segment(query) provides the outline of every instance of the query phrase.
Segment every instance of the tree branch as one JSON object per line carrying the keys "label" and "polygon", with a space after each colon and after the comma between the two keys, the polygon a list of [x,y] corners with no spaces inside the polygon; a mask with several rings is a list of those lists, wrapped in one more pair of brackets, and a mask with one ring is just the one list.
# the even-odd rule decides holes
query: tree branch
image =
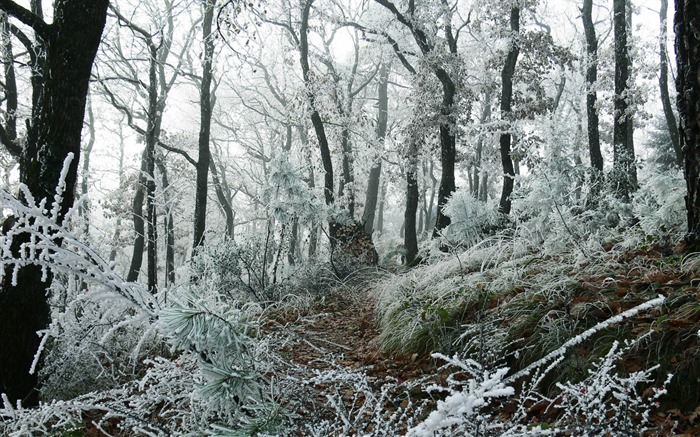
{"label": "tree branch", "polygon": [[17,19],[34,30],[37,35],[44,39],[48,39],[51,32],[51,26],[45,22],[42,18],[25,8],[10,0],[0,0],[0,9],[4,11],[9,15]]}

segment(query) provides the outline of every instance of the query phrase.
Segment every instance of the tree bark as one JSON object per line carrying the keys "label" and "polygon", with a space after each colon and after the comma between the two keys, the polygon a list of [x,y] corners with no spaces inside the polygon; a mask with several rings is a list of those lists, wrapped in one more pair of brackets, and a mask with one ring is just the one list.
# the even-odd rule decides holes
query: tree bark
{"label": "tree bark", "polygon": [[668,0],[661,0],[661,6],[659,14],[660,20],[659,52],[660,60],[659,80],[660,90],[660,95],[664,114],[676,159],[676,163],[679,168],[683,168],[683,156],[680,143],[680,135],[678,125],[672,107],[668,85],[668,65],[667,46],[666,42],[667,38],[667,26]]}
{"label": "tree bark", "polygon": [[677,100],[680,122],[680,134],[684,159],[684,170],[687,188],[686,202],[688,229],[685,238],[685,251],[690,252],[700,251],[700,32],[700,3],[695,0],[676,0],[675,24],[676,34],[676,49],[678,70],[677,83]]}
{"label": "tree bark", "polygon": [[[46,61],[39,75],[41,79],[40,89],[33,88],[33,95],[41,94],[43,98],[35,100],[26,144],[20,165],[20,179],[28,187],[35,199],[46,198],[50,209],[64,161],[70,153],[74,156],[66,175],[63,199],[58,207],[60,223],[73,205],[79,163],[82,129],[91,70],[106,20],[107,0],[56,0],[52,24],[45,23],[42,17],[27,10],[8,0],[0,0],[0,9],[33,28],[45,47]],[[7,267],[0,297],[0,391],[5,392],[12,403],[21,400],[26,407],[38,404],[37,379],[38,368],[32,375],[28,373],[39,343],[37,332],[46,328],[50,320],[47,292],[51,280],[43,284],[40,266],[27,266],[20,269],[15,286],[9,282],[12,267]],[[24,236],[18,236],[15,242],[15,250],[19,247]]]}
{"label": "tree bark", "polygon": [[615,119],[613,137],[613,153],[614,151],[612,180],[614,194],[624,201],[629,201],[632,193],[637,189],[637,180],[634,147],[632,141],[632,129],[633,117],[628,113],[630,109],[629,101],[626,95],[628,93],[629,69],[630,64],[627,41],[627,15],[626,8],[628,0],[613,0],[614,24],[615,54],[615,90],[614,113]]}
{"label": "tree bark", "polygon": [[[520,8],[514,7],[510,12],[511,46],[501,73],[502,85],[502,91],[500,107],[501,111],[501,119],[510,124],[512,115],[511,109],[513,89],[513,78],[519,52],[519,44],[518,39],[520,15]],[[500,152],[501,160],[504,176],[502,192],[499,205],[499,211],[504,214],[509,214],[511,210],[511,196],[514,186],[515,171],[513,161],[511,155],[511,136],[510,132],[505,132],[500,135]]]}
{"label": "tree bark", "polygon": [[143,207],[145,199],[147,163],[147,151],[145,148],[142,154],[141,165],[137,182],[136,189],[132,202],[132,219],[134,226],[134,239],[132,256],[130,265],[126,280],[129,282],[137,282],[143,262],[143,253],[145,249],[145,222],[143,212]]}
{"label": "tree bark", "polygon": [[213,73],[214,37],[212,30],[212,26],[214,14],[214,8],[216,0],[203,0],[204,14],[202,26],[204,51],[202,57],[203,72],[200,87],[200,128],[198,142],[199,152],[197,166],[194,221],[193,249],[204,243],[204,234],[206,227],[206,221],[208,185],[208,175],[211,159],[210,144],[210,138],[212,111],[211,86]]}
{"label": "tree bark", "polygon": [[[378,202],[382,164],[382,157],[378,156],[376,161],[370,169],[369,177],[362,220],[364,224],[364,231],[369,237],[373,233],[375,214]],[[386,135],[388,123],[388,80],[390,69],[386,64],[382,64],[379,71],[378,94],[378,107],[376,133],[376,138],[381,151],[383,146]]]}
{"label": "tree bark", "polygon": [[[329,146],[324,125],[315,104],[315,97],[312,91],[307,88],[307,95],[311,112],[310,118],[319,143],[319,148],[325,173],[324,178],[324,197],[326,205],[330,205],[334,203],[334,180],[332,162]],[[309,62],[308,29],[309,15],[313,0],[306,0],[302,13],[299,37],[300,60],[305,87],[310,88],[312,82]]]}
{"label": "tree bark", "polygon": [[416,259],[418,252],[417,234],[416,225],[416,215],[418,204],[418,198],[419,194],[417,176],[417,148],[415,139],[410,139],[411,143],[408,148],[406,170],[406,204],[404,218],[404,242],[406,253],[406,265],[413,265]]}
{"label": "tree bark", "polygon": [[597,202],[603,181],[603,166],[604,162],[600,146],[599,119],[597,107],[597,92],[595,87],[597,86],[598,42],[594,25],[592,18],[592,10],[593,0],[584,0],[582,11],[582,16],[587,48],[587,62],[586,73],[587,91],[586,95],[587,129],[590,161],[591,165],[591,184],[589,198],[589,203],[594,206]]}

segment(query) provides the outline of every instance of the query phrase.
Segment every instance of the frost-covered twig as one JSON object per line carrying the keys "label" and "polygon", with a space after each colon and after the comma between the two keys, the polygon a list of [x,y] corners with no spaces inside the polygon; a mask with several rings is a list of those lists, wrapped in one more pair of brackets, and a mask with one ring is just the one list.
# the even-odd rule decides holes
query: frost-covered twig
{"label": "frost-covered twig", "polygon": [[658,297],[630,309],[599,323],[567,341],[561,346],[544,357],[529,365],[520,371],[512,375],[505,380],[508,382],[512,382],[528,374],[534,369],[541,367],[550,361],[558,358],[566,353],[568,349],[579,344],[601,330],[605,329],[626,319],[634,316],[641,312],[652,308],[661,305],[666,299],[663,295],[659,295]]}

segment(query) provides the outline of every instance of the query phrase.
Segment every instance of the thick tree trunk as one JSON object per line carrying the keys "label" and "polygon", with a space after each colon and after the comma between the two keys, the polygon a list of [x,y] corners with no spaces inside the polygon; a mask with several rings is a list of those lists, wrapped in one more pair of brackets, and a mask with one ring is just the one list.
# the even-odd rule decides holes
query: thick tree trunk
{"label": "thick tree trunk", "polygon": [[698,31],[700,27],[700,3],[696,0],[676,0],[675,26],[676,32],[676,47],[678,71],[677,82],[677,102],[680,119],[680,131],[683,148],[685,178],[687,186],[686,206],[687,210],[688,231],[685,238],[686,242],[685,248],[687,252],[700,252],[700,35]]}
{"label": "thick tree trunk", "polygon": [[456,141],[455,132],[456,128],[453,110],[454,100],[456,88],[453,82],[447,73],[443,69],[438,69],[436,73],[442,84],[443,94],[443,98],[441,108],[443,121],[439,127],[441,148],[440,151],[440,156],[442,171],[438,192],[436,216],[436,220],[433,233],[433,237],[438,237],[443,229],[447,227],[450,223],[450,219],[443,211],[446,202],[455,190],[455,172],[454,174],[456,151]]}
{"label": "thick tree trunk", "polygon": [[161,114],[158,103],[157,76],[157,70],[158,48],[149,37],[148,44],[150,55],[148,102],[145,154],[146,160],[146,209],[147,213],[146,232],[147,254],[147,288],[152,293],[156,293],[158,284],[157,271],[157,218],[155,192],[156,188],[155,179],[155,148],[159,137],[160,119]]}
{"label": "thick tree trunk", "polygon": [[[502,83],[502,93],[500,107],[502,120],[508,123],[512,122],[511,117],[511,108],[513,89],[513,78],[519,52],[519,42],[517,41],[520,24],[520,9],[516,7],[511,9],[510,17],[511,39],[511,46],[501,73]],[[511,210],[511,196],[514,186],[515,171],[511,154],[511,135],[508,131],[500,135],[500,154],[504,177],[502,191],[499,206],[499,211],[504,214],[509,214]]]}
{"label": "thick tree trunk", "polygon": [[204,49],[202,57],[203,72],[200,88],[200,128],[198,142],[199,153],[197,164],[194,222],[193,249],[204,243],[204,234],[206,227],[206,220],[208,185],[208,174],[211,160],[210,145],[210,136],[212,112],[211,86],[213,73],[214,37],[212,30],[215,0],[203,0],[204,14],[202,25],[202,29]]}
{"label": "thick tree trunk", "polygon": [[629,71],[630,63],[627,42],[627,16],[626,5],[628,0],[613,0],[614,24],[615,54],[615,99],[614,103],[615,115],[613,146],[614,157],[612,178],[613,190],[618,197],[626,201],[630,201],[630,197],[637,187],[637,180],[634,147],[632,141],[632,129],[633,117],[629,114],[630,106],[626,95],[628,91]]}
{"label": "thick tree trunk", "polygon": [[598,42],[594,25],[592,18],[592,8],[593,0],[584,0],[582,11],[582,15],[584,30],[586,38],[587,54],[586,80],[587,84],[586,104],[587,116],[587,127],[589,152],[591,167],[591,185],[589,197],[589,204],[596,205],[603,181],[603,166],[604,162],[600,146],[599,119],[597,107],[597,93],[596,88],[597,84],[598,46]]}
{"label": "thick tree trunk", "polygon": [[[106,20],[107,0],[64,0],[55,2],[52,25],[46,24],[41,17],[28,11],[10,0],[0,0],[0,8],[33,28],[45,46],[46,62],[39,76],[43,82],[38,89],[34,89],[34,95],[41,93],[42,98],[36,100],[20,168],[20,178],[28,187],[35,199],[46,198],[50,209],[64,161],[69,154],[75,155],[66,174],[64,194],[59,209],[59,222],[73,205],[79,162],[82,129],[91,70]],[[47,292],[49,282],[41,283],[41,269],[36,266],[28,266],[20,269],[16,284],[10,284],[11,271],[6,271],[0,294],[0,391],[5,392],[12,403],[20,399],[26,406],[35,405],[39,402],[36,389],[38,368],[29,375],[30,366],[39,344],[37,332],[46,328],[50,320]],[[18,236],[14,243],[15,249],[21,244],[22,236]]]}
{"label": "thick tree trunk", "polygon": [[660,66],[659,75],[660,95],[664,114],[676,159],[676,163],[679,168],[683,168],[683,156],[680,143],[680,135],[678,125],[672,107],[668,85],[668,72],[667,39],[667,26],[668,0],[661,0],[661,6],[659,14],[660,18],[660,27],[659,46]]}

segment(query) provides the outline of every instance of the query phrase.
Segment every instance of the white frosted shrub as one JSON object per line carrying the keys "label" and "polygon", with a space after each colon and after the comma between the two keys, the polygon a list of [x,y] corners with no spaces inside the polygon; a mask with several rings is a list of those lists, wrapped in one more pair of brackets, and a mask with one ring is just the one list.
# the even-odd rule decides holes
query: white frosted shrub
{"label": "white frosted shrub", "polygon": [[449,198],[444,208],[444,213],[450,217],[451,223],[445,232],[447,239],[473,244],[477,243],[489,229],[494,227],[499,223],[500,215],[497,211],[497,205],[493,202],[484,202],[477,199],[465,188],[460,188]]}
{"label": "white frosted shrub", "polygon": [[681,171],[668,171],[664,172],[650,171],[647,178],[642,179],[639,190],[635,194],[632,204],[634,208],[634,214],[638,218],[640,226],[646,235],[653,236],[658,236],[670,233],[679,234],[683,231],[686,221],[686,216],[684,198],[686,191],[684,180]]}

